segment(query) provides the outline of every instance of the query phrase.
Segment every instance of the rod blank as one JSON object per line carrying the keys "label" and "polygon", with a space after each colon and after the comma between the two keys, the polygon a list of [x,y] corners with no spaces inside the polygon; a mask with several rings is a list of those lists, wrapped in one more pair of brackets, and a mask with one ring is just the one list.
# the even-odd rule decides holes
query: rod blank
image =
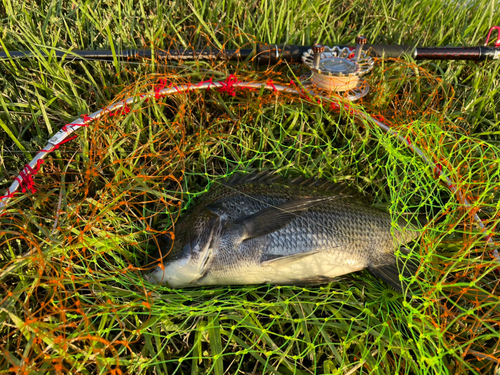
{"label": "rod blank", "polygon": [[[155,59],[167,61],[177,61],[181,60],[188,61],[203,59],[221,61],[241,61],[254,57],[258,65],[273,65],[285,61],[289,63],[302,62],[302,54],[312,48],[308,46],[257,44],[254,49],[221,50],[208,48],[201,50],[171,50],[167,51],[159,50],[134,49],[118,51],[115,56],[121,60],[130,60]],[[407,45],[385,45],[363,44],[363,51],[374,57],[385,58],[399,58],[406,54],[418,60],[471,60],[476,61],[500,58],[500,47],[440,47],[430,48],[414,47]],[[112,61],[114,57],[111,50],[90,51],[82,50],[69,51],[71,52],[51,51],[50,57],[60,60],[64,59],[69,61],[80,60],[97,60]],[[0,60],[17,59],[23,60],[36,58],[38,56],[49,58],[43,51],[38,55],[28,51],[13,51],[11,52],[0,52]],[[342,48],[348,46],[338,46]]]}

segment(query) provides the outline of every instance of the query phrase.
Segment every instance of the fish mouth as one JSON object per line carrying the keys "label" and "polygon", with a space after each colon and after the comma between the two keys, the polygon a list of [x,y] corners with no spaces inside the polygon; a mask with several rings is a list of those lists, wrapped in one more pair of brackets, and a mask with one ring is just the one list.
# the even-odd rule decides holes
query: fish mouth
{"label": "fish mouth", "polygon": [[149,273],[144,275],[144,279],[148,282],[152,284],[163,284],[168,283],[167,279],[164,272],[163,271],[160,267],[161,266],[157,266]]}
{"label": "fish mouth", "polygon": [[213,234],[216,232],[217,225],[211,225],[211,229],[200,236],[193,235],[193,233],[188,233],[185,244],[180,253],[179,257],[171,260],[167,260],[163,265],[163,267],[157,266],[154,271],[145,276],[146,280],[152,283],[168,284],[169,287],[176,288],[194,286],[209,271],[209,267],[213,259],[217,249],[213,247],[217,242],[217,236]]}

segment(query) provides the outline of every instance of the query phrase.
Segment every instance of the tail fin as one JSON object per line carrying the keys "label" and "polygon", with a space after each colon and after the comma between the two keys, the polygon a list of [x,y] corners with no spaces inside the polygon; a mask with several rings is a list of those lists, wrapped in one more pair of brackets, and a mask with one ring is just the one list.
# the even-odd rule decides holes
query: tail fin
{"label": "tail fin", "polygon": [[[396,257],[395,253],[387,253],[382,255],[378,254],[368,267],[371,273],[380,278],[401,293],[405,290],[407,290],[409,285],[408,282],[410,278],[416,274],[419,265],[414,260],[404,256]],[[410,251],[406,248],[399,249],[404,255],[408,255]]]}

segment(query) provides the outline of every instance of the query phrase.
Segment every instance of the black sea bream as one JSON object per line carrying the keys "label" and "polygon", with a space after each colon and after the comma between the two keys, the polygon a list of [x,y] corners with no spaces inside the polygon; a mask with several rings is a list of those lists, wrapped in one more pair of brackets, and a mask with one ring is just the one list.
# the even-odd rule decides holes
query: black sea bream
{"label": "black sea bream", "polygon": [[403,261],[395,256],[395,251],[404,244],[416,239],[420,234],[417,228],[400,218],[392,228],[390,215],[358,200],[338,186],[319,181],[299,179],[290,180],[266,172],[255,175],[237,176],[226,182],[215,184],[196,206],[175,225],[175,237],[172,249],[170,243],[161,250],[163,254],[171,253],[164,258],[162,267],[158,266],[147,277],[151,282],[166,283],[171,287],[189,287],[205,285],[268,284],[292,285],[325,283],[338,276],[368,268],[372,273],[381,278],[398,290],[402,290],[400,273],[409,278],[412,274],[408,267],[403,271]]}

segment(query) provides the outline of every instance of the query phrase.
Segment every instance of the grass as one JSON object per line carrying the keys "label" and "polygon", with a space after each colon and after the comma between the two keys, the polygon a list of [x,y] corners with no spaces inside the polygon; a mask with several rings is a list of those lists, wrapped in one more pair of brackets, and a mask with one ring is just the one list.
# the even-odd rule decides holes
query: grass
{"label": "grass", "polygon": [[[81,131],[78,139],[51,153],[36,180],[38,191],[13,198],[6,215],[0,218],[0,322],[1,372],[53,373],[278,374],[392,374],[497,373],[500,361],[497,266],[471,214],[437,179],[432,170],[395,139],[364,123],[296,98],[264,92],[240,92],[234,97],[214,91],[176,96],[137,105],[127,116],[106,118]],[[271,168],[283,174],[302,174],[346,182],[372,197],[375,204],[390,211],[395,220],[399,215],[424,216],[429,223],[421,240],[412,247],[423,260],[413,288],[414,298],[408,301],[366,271],[347,275],[327,285],[302,287],[232,286],[177,290],[151,285],[142,279],[150,255],[177,216],[213,183],[236,170]],[[172,41],[188,47],[227,42],[226,47],[242,46],[254,40],[272,43],[311,44],[319,40],[327,45],[352,44],[355,36],[363,33],[374,43],[434,45],[482,45],[490,26],[500,24],[494,1],[471,1],[464,5],[449,1],[326,1],[248,2],[156,1],[18,2],[3,0],[0,13],[2,49],[49,53],[53,49],[129,49],[152,45],[167,49]],[[450,171],[450,176],[475,204],[488,228],[498,227],[499,93],[499,62],[401,62],[380,62],[370,77],[371,95],[359,105],[370,114],[383,114],[392,125]],[[117,99],[149,90],[160,76],[176,83],[197,82],[212,76],[220,80],[234,72],[246,79],[288,82],[301,68],[282,66],[267,73],[254,67],[203,61],[176,66],[158,62],[59,62],[41,55],[29,62],[9,61],[0,62],[0,185],[4,192],[13,178],[57,130],[80,115],[92,112]]]}

